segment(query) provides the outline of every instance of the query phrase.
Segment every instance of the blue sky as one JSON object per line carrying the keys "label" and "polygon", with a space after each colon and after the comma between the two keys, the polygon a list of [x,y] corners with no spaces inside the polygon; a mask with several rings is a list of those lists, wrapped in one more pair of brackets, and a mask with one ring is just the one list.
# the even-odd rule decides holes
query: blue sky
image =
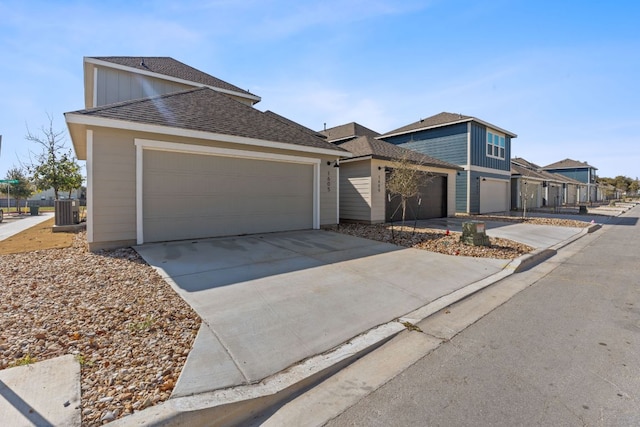
{"label": "blue sky", "polygon": [[640,2],[619,0],[611,2],[506,0],[473,1],[361,0],[283,1],[256,0],[112,1],[56,1],[0,0],[0,133],[3,137],[0,155],[0,177],[39,148],[24,139],[28,127],[33,131],[48,123],[47,113],[54,118],[54,129],[66,130],[63,113],[83,108],[82,60],[84,56],[169,56],[263,97],[257,109],[271,110],[316,130],[354,121],[382,133],[443,111],[471,115],[519,135],[513,142],[513,154],[543,166],[569,157],[596,166],[600,176],[640,176]]}

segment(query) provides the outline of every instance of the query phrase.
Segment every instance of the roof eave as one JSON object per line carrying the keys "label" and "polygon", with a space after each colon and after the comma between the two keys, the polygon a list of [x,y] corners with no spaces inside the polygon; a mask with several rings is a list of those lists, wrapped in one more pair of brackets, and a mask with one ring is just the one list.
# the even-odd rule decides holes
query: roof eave
{"label": "roof eave", "polygon": [[445,123],[408,130],[400,132],[396,132],[382,135],[375,137],[376,139],[380,139],[397,136],[418,132],[431,129],[463,123],[474,121],[487,127],[494,129],[507,135],[513,138],[517,138],[517,134],[506,130],[476,118],[471,117],[455,121]]}
{"label": "roof eave", "polygon": [[[309,153],[347,158],[352,157],[352,154],[339,148],[335,150],[283,142],[265,140],[254,138],[223,134],[189,129],[150,124],[100,117],[89,116],[75,112],[65,113],[66,122],[71,134],[74,128],[76,136],[79,129],[93,127],[100,127],[168,135],[240,144],[248,146],[255,146],[297,151]],[[72,140],[79,159],[82,145],[79,143],[83,141],[86,148],[86,131],[84,136],[77,136],[80,141],[76,142],[72,134]],[[86,159],[86,150],[83,155]]]}

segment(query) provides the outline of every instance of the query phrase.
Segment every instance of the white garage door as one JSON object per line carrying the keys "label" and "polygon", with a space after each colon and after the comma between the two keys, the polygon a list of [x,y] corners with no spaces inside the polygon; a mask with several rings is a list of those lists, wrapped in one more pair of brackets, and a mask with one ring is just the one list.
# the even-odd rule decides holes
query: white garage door
{"label": "white garage door", "polygon": [[509,182],[507,181],[496,180],[485,178],[480,180],[480,213],[504,212],[509,211]]}
{"label": "white garage door", "polygon": [[145,242],[151,242],[305,229],[313,229],[313,165],[239,158],[169,152],[144,149],[143,162],[143,233]]}

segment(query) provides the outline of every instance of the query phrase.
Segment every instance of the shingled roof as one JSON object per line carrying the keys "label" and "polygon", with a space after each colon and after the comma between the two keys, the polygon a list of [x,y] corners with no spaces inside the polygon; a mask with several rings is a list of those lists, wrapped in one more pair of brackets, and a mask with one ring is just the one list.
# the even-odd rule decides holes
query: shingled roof
{"label": "shingled roof", "polygon": [[229,83],[187,65],[170,57],[142,57],[138,56],[134,57],[118,56],[104,56],[100,57],[87,57],[89,58],[143,71],[164,75],[192,82],[246,95],[255,98],[259,101],[259,97],[249,92]]}
{"label": "shingled roof", "polygon": [[529,178],[546,181],[550,181],[574,184],[582,184],[581,182],[558,173],[554,173],[544,170],[538,166],[522,158],[515,158],[511,160],[511,175],[519,175],[525,178]]}
{"label": "shingled roof", "polygon": [[264,112],[264,113],[284,122],[293,126],[296,126],[301,129],[323,139],[326,139],[326,136],[321,133],[315,131],[300,124],[289,119],[269,110],[268,110]]}
{"label": "shingled roof", "polygon": [[429,129],[442,126],[473,121],[503,132],[513,138],[517,137],[517,135],[474,117],[464,115],[457,113],[442,112],[433,116],[431,116],[405,126],[396,129],[379,136],[382,138],[399,135],[407,133]]}
{"label": "shingled roof", "polygon": [[129,101],[66,113],[67,121],[73,123],[72,116],[76,115],[167,127],[184,129],[291,144],[335,151],[342,151],[341,149],[321,138],[301,129],[301,125],[295,126],[206,87],[204,87],[153,97]]}
{"label": "shingled roof", "polygon": [[339,145],[339,147],[353,154],[354,158],[371,156],[372,158],[396,161],[407,160],[412,163],[428,166],[440,167],[450,169],[461,170],[462,168],[458,166],[415,151],[411,150],[380,140],[375,139],[370,136],[362,136]]}
{"label": "shingled roof", "polygon": [[376,137],[380,135],[379,133],[359,124],[355,122],[345,124],[331,128],[318,132],[325,135],[328,141],[336,143],[343,140],[357,138],[355,137],[366,136]]}
{"label": "shingled roof", "polygon": [[570,159],[566,159],[562,160],[544,167],[542,168],[546,170],[559,169],[565,169],[586,168],[592,168],[596,170],[598,169],[590,165],[586,162],[582,162]]}

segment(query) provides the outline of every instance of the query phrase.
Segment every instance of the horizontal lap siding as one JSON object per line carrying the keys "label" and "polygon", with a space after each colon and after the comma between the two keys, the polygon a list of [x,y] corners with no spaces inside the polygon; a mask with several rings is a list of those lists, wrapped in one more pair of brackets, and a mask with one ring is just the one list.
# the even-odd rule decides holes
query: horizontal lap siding
{"label": "horizontal lap siding", "polygon": [[93,195],[93,212],[91,213],[93,224],[93,242],[122,241],[135,241],[136,237],[135,151],[132,138],[123,133],[114,132],[94,131],[93,143],[92,176],[91,188]]}
{"label": "horizontal lap siding", "polygon": [[371,201],[371,176],[370,161],[364,161],[343,163],[340,168],[340,219],[359,221],[371,221],[371,210],[372,206]]}
{"label": "horizontal lap siding", "polygon": [[323,159],[320,163],[320,186],[319,190],[320,204],[320,225],[333,225],[337,223],[338,219],[338,189],[339,185],[338,180],[338,174],[341,172],[340,169],[333,166],[335,159]]}
{"label": "horizontal lap siding", "polygon": [[443,127],[417,132],[410,134],[384,138],[387,142],[429,155],[436,158],[458,165],[466,165],[467,161],[467,124],[464,123],[456,125]]}

